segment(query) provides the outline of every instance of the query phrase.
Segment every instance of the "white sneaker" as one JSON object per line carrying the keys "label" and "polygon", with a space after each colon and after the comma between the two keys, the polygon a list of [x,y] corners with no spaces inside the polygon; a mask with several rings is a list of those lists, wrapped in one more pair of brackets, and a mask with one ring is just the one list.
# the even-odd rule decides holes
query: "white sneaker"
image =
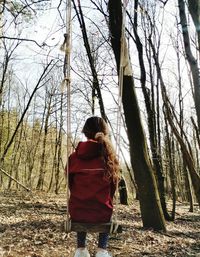
{"label": "white sneaker", "polygon": [[95,256],[96,257],[111,257],[113,256],[109,254],[107,250],[105,250],[101,249],[103,250],[98,250]]}
{"label": "white sneaker", "polygon": [[78,248],[75,253],[74,257],[90,257],[90,255],[87,249],[85,248]]}

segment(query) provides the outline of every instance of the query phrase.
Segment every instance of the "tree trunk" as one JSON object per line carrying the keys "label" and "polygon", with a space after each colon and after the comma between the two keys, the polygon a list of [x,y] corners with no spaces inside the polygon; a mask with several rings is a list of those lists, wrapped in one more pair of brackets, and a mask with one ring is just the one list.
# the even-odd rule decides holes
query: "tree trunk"
{"label": "tree trunk", "polygon": [[[191,71],[193,80],[194,92],[194,97],[195,107],[197,115],[197,119],[199,132],[200,134],[200,73],[197,60],[195,58],[191,50],[190,39],[188,29],[187,20],[185,10],[185,4],[184,0],[178,0],[179,5],[179,9],[180,21],[182,28],[183,40],[185,49],[186,57],[190,66]],[[195,1],[197,4],[198,1]],[[191,3],[194,2],[192,0]]]}
{"label": "tree trunk", "polygon": [[188,169],[190,173],[192,182],[197,200],[200,206],[200,177],[197,172],[195,168],[194,162],[192,157],[189,142],[188,143],[188,149],[177,129],[173,121],[173,115],[175,118],[175,114],[174,111],[172,116],[172,112],[171,107],[166,91],[166,88],[163,79],[160,67],[158,60],[153,43],[150,41],[151,47],[153,51],[153,55],[157,71],[158,77],[160,81],[161,89],[164,105],[164,111],[170,126],[179,144],[186,163],[187,163]]}
{"label": "tree trunk", "polygon": [[[157,188],[152,166],[149,158],[146,141],[141,121],[139,109],[135,91],[134,84],[127,48],[125,44],[125,60],[127,65],[124,68],[122,100],[125,118],[130,146],[131,161],[138,189],[143,226],[146,228],[152,228],[156,230],[166,230],[165,222],[160,202]],[[122,23],[122,7],[121,0],[110,0],[108,3],[111,38],[111,42],[117,65],[118,74],[119,74],[120,66],[121,41]]]}
{"label": "tree trunk", "polygon": [[[55,133],[55,143],[53,157],[53,162],[52,162],[53,164],[51,169],[51,173],[50,180],[48,188],[48,192],[52,191],[53,186],[54,178],[56,171],[57,161],[57,157],[58,141],[58,117],[57,119],[56,117]],[[57,110],[55,114],[56,116],[57,117]]]}
{"label": "tree trunk", "polygon": [[171,217],[173,221],[175,219],[176,201],[176,185],[175,180],[176,182],[175,170],[175,166],[173,162],[174,148],[173,138],[171,141],[170,138],[171,138],[169,132],[167,120],[166,116],[165,118],[165,122],[166,140],[166,148],[167,153],[166,153],[168,162],[167,160],[169,170],[169,174],[171,187],[172,197],[172,212]]}
{"label": "tree trunk", "polygon": [[[182,82],[181,69],[180,52],[178,38],[179,38],[177,34],[176,49],[177,60],[178,76],[178,83],[179,93],[178,97],[179,101],[179,117],[180,115],[179,121],[179,125],[181,133],[181,137],[183,137],[184,119],[184,112],[182,88]],[[190,210],[192,213],[193,209],[193,199],[191,183],[189,177],[188,168],[187,170],[187,165],[185,162],[183,154],[182,153],[183,167],[183,172],[185,183],[185,189],[187,197],[188,202],[189,200],[190,206]],[[178,23],[177,25],[177,32],[178,30]]]}
{"label": "tree trunk", "polygon": [[[154,98],[153,96],[151,100],[150,98],[150,94],[146,87],[146,71],[143,56],[143,47],[138,34],[137,29],[137,19],[138,5],[138,1],[136,0],[135,3],[134,10],[135,8],[134,16],[134,20],[133,29],[135,37],[135,42],[138,52],[138,56],[139,60],[141,77],[140,78],[142,90],[144,96],[146,109],[147,113],[148,126],[150,142],[150,145],[152,156],[153,165],[156,173],[156,177],[158,185],[158,189],[162,207],[164,215],[166,220],[171,220],[171,218],[167,210],[165,195],[164,179],[162,167],[161,155],[159,155],[159,151],[157,143],[156,134],[157,136],[156,129],[156,122],[155,115],[154,102]],[[152,95],[154,95],[153,92],[153,84],[152,87]],[[152,74],[149,75],[152,76]]]}
{"label": "tree trunk", "polygon": [[36,188],[38,190],[43,190],[44,177],[46,172],[46,166],[45,164],[47,156],[46,155],[46,144],[48,132],[48,126],[49,122],[50,114],[51,107],[52,95],[47,93],[47,96],[48,94],[50,98],[46,101],[49,101],[48,106],[44,108],[47,108],[47,111],[45,119],[44,128],[44,136],[42,144],[42,153],[41,157],[40,164],[39,176]]}
{"label": "tree trunk", "polygon": [[[37,119],[36,117],[36,120],[34,116],[33,115],[33,124],[31,136],[31,144],[28,144],[27,154],[28,168],[27,184],[29,188],[32,188],[33,184],[32,183],[32,174],[35,167],[35,163],[37,162],[37,152],[39,151],[39,147],[42,135],[43,126],[44,122],[44,117],[45,113],[44,112],[41,120],[42,120],[41,124],[40,121],[38,124]],[[34,100],[34,114],[35,116],[35,113],[36,97]]]}
{"label": "tree trunk", "polygon": [[198,40],[198,45],[199,51],[200,53],[200,1],[198,0],[188,0],[189,7],[189,11],[191,15],[196,29]]}
{"label": "tree trunk", "polygon": [[59,183],[60,167],[61,161],[62,145],[62,138],[63,122],[63,103],[64,97],[63,93],[61,93],[60,106],[60,112],[59,129],[57,143],[56,141],[58,151],[57,152],[57,163],[55,173],[55,193],[58,194],[59,188]]}
{"label": "tree trunk", "polygon": [[[17,137],[17,139],[14,143],[12,154],[10,169],[9,174],[12,176],[10,177],[15,177],[16,180],[18,180],[18,175],[17,177],[18,173],[20,160],[19,158],[20,146],[22,141],[23,127],[22,125],[21,128],[21,129],[19,133],[19,137]],[[8,183],[7,189],[10,190],[11,188],[13,179],[11,178],[9,178]],[[13,172],[14,170],[15,174],[13,176]]]}
{"label": "tree trunk", "polygon": [[125,179],[124,179],[122,175],[120,182],[119,183],[119,192],[120,204],[124,205],[128,205],[128,195],[126,183]]}
{"label": "tree trunk", "polygon": [[195,193],[199,205],[200,207],[200,177],[197,172],[195,168],[194,162],[192,157],[187,148],[183,140],[175,126],[172,120],[169,110],[166,110],[168,118],[168,120],[173,132],[177,139],[181,147],[181,150],[184,157],[185,163],[187,164],[189,172],[190,172],[191,178]]}
{"label": "tree trunk", "polygon": [[192,192],[191,181],[190,177],[188,172],[187,165],[184,159],[184,155],[183,158],[183,171],[185,182],[185,188],[187,200],[189,201],[190,206],[189,211],[192,212],[193,212],[194,208],[194,201]]}

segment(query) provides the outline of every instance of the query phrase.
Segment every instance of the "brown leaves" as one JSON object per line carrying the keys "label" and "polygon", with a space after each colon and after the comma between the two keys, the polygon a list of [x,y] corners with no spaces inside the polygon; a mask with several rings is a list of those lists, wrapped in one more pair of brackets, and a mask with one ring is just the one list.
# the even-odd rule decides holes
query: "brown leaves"
{"label": "brown leaves", "polygon": [[[0,195],[0,257],[73,257],[76,245],[76,237],[75,233],[66,234],[60,229],[65,218],[65,206],[66,202],[65,195],[47,195],[37,195],[20,198],[19,196],[6,196]],[[175,256],[179,257],[184,256],[191,256],[200,257],[200,235],[199,231],[200,225],[200,213],[188,213],[188,207],[184,205],[179,205],[177,211],[177,220],[173,223],[167,223],[168,232],[166,234],[155,232],[151,230],[143,230],[139,211],[138,202],[134,201],[132,205],[128,206],[119,206],[118,217],[124,225],[122,234],[113,235],[110,237],[109,250],[117,257],[132,257],[149,256],[153,257],[166,256]],[[97,247],[97,235],[93,234],[88,234],[88,248],[93,257]]]}

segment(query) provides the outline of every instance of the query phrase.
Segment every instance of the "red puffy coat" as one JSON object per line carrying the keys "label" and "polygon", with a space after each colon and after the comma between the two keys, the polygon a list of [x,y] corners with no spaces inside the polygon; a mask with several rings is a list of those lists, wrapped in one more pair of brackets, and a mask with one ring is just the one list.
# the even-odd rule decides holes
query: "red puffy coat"
{"label": "red puffy coat", "polygon": [[80,142],[77,147],[75,152],[70,156],[69,161],[69,184],[70,192],[69,207],[69,211],[72,221],[90,223],[102,223],[110,221],[113,209],[113,197],[115,190],[115,186],[112,181],[107,181],[104,176],[105,172],[104,165],[103,161],[101,157],[101,145],[95,141],[89,140],[85,142]]}

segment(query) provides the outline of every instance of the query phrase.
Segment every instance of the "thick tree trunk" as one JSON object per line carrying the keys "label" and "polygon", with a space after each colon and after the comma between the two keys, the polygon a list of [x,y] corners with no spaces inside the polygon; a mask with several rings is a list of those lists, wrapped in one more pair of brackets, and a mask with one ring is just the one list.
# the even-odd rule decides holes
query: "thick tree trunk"
{"label": "thick tree trunk", "polygon": [[[189,35],[187,21],[185,10],[185,4],[184,0],[178,0],[179,7],[180,21],[182,28],[183,40],[185,49],[186,57],[190,66],[191,71],[193,80],[194,92],[194,97],[195,107],[197,115],[197,119],[199,132],[200,132],[200,72],[197,61],[193,55],[191,48]],[[195,3],[199,2],[196,0]]]}
{"label": "thick tree trunk", "polygon": [[[135,9],[133,29],[135,37],[135,42],[138,52],[138,56],[140,67],[140,74],[141,74],[140,78],[142,90],[144,96],[146,109],[147,113],[148,126],[149,134],[150,145],[152,156],[153,165],[156,173],[156,177],[158,185],[160,200],[161,200],[161,204],[165,218],[166,220],[170,220],[172,219],[169,214],[167,210],[165,195],[164,178],[163,173],[161,156],[159,152],[156,135],[157,135],[156,128],[155,109],[154,98],[150,99],[150,94],[147,88],[146,87],[146,71],[143,56],[143,46],[140,40],[137,30],[137,21],[138,5],[138,1],[136,0],[135,3],[134,9]],[[151,94],[154,95],[153,88],[153,84],[152,86],[152,90]],[[149,75],[152,76],[152,74]]]}
{"label": "thick tree trunk", "polygon": [[[123,103],[125,118],[130,146],[131,161],[138,189],[143,226],[146,228],[152,228],[158,230],[166,230],[165,222],[159,198],[158,191],[152,167],[148,153],[146,141],[141,121],[139,108],[136,96],[129,58],[127,48],[125,48],[125,54],[124,58],[126,62],[126,66],[124,68],[122,101]],[[108,4],[112,48],[114,52],[117,64],[117,69],[119,73],[120,67],[121,38],[122,24],[122,9],[121,0],[110,0]]]}
{"label": "thick tree trunk", "polygon": [[200,53],[200,1],[198,0],[188,0],[189,7],[189,11],[192,17],[196,30],[198,39],[198,43],[199,51]]}

